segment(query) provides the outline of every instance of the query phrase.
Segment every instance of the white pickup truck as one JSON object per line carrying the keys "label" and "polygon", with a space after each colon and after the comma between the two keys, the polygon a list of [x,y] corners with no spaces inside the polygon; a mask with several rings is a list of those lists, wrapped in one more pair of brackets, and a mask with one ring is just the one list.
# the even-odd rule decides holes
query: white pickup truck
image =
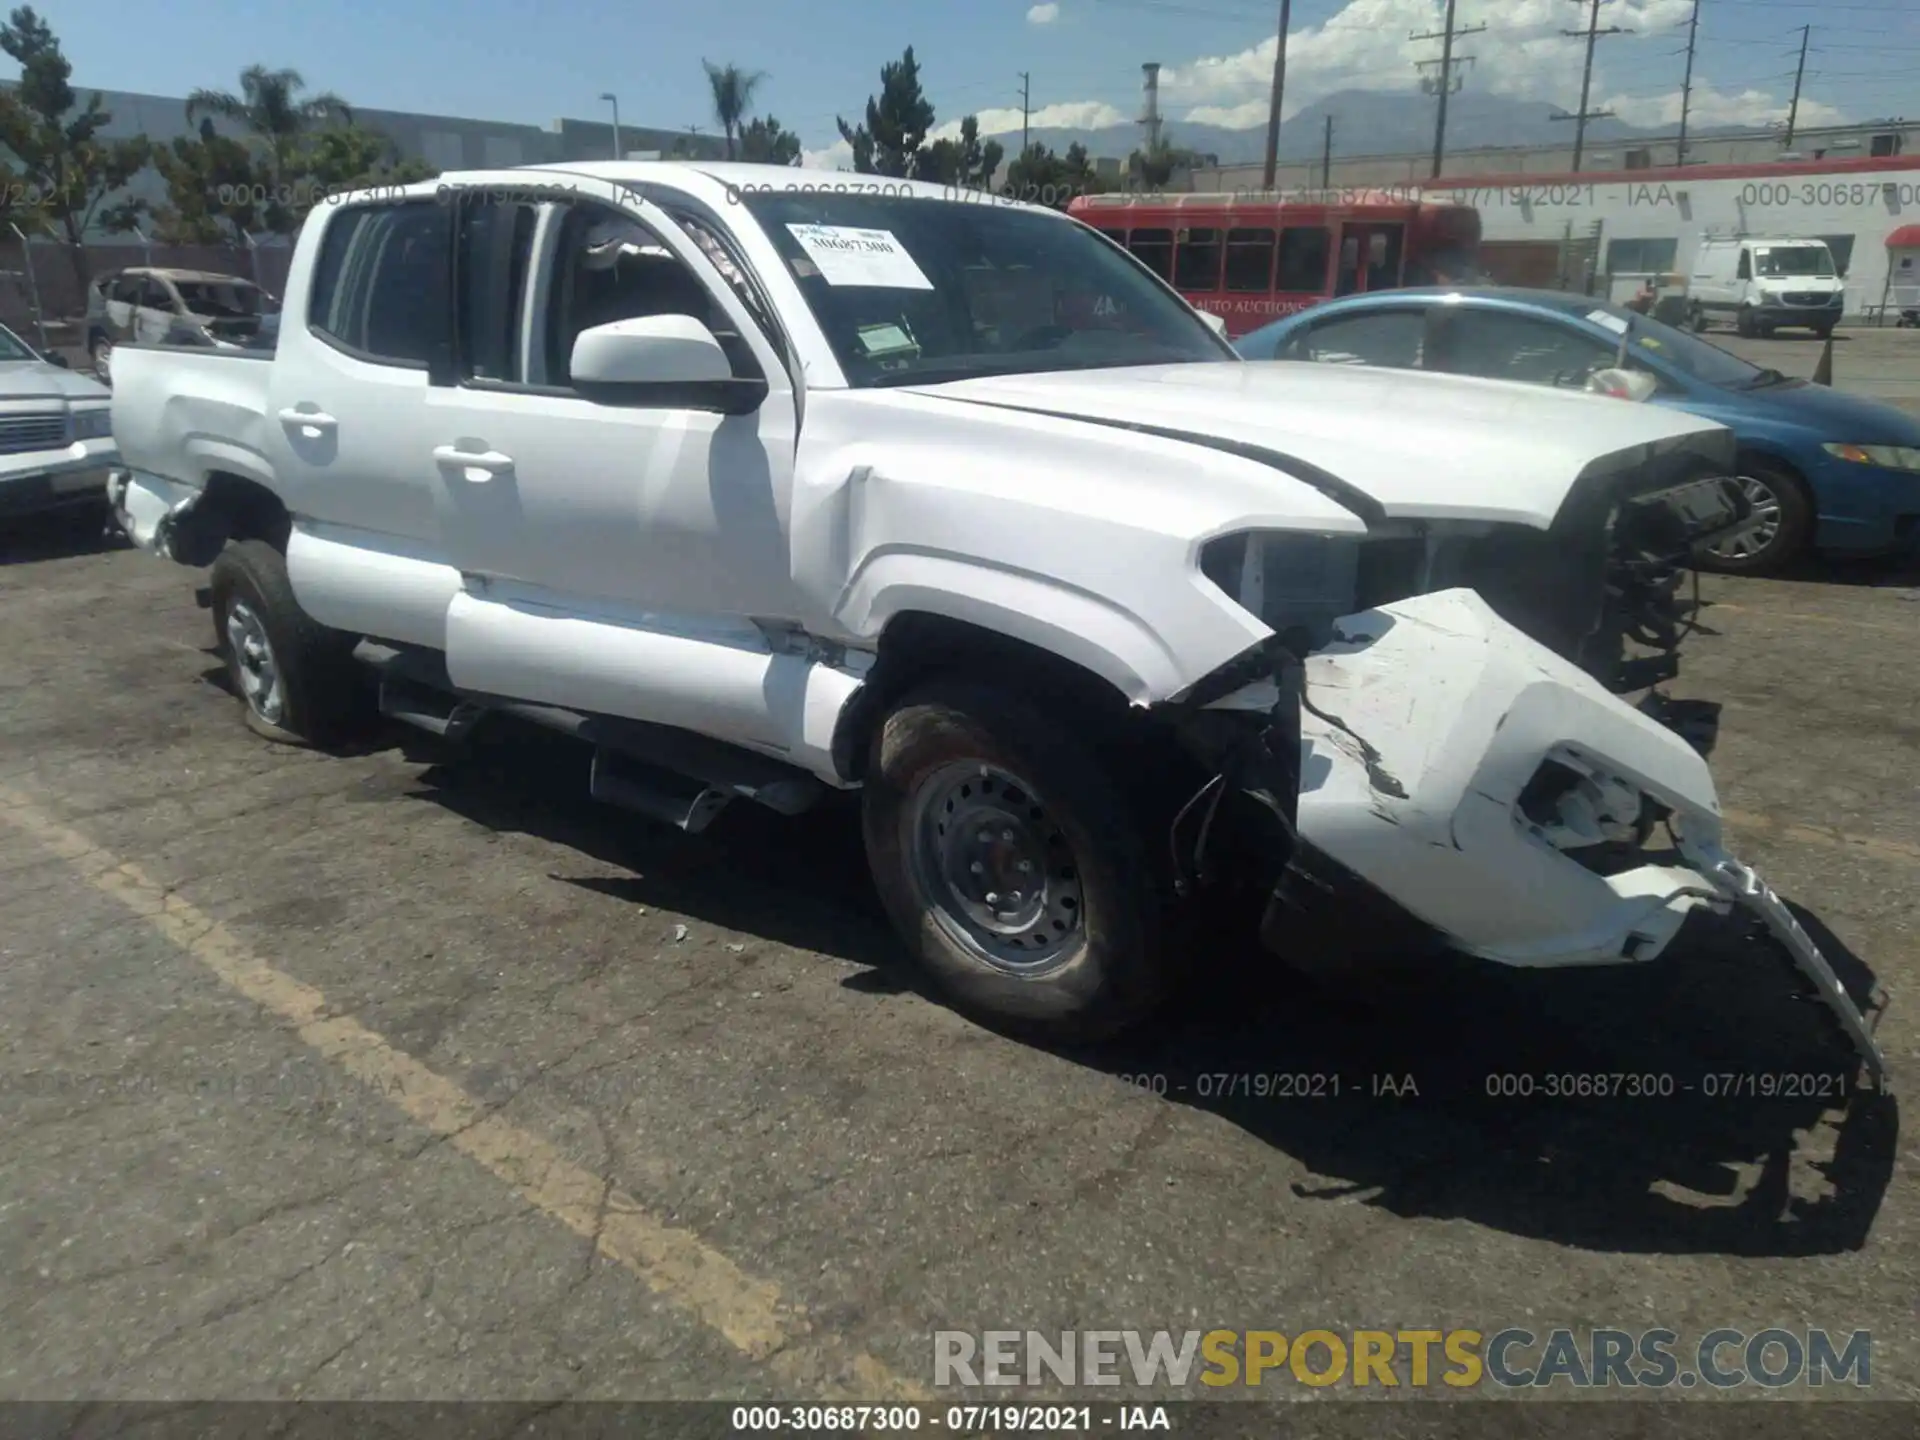
{"label": "white pickup truck", "polygon": [[115,355],[116,511],[135,542],[213,574],[203,593],[252,726],[274,739],[327,743],[355,719],[356,670],[373,669],[384,714],[448,735],[502,712],[576,733],[595,746],[594,794],[695,830],[736,798],[793,813],[833,790],[860,789],[872,874],[909,952],[953,1003],[991,1023],[1057,1038],[1107,1035],[1149,1014],[1181,967],[1179,912],[1210,884],[1256,887],[1268,947],[1323,975],[1429,945],[1522,967],[1648,961],[1697,907],[1749,906],[1779,935],[1877,1077],[1882,1067],[1866,1020],[1782,904],[1727,853],[1708,763],[1656,707],[1619,699],[1671,670],[1671,658],[1628,659],[1628,640],[1670,648],[1687,557],[1743,521],[1726,484],[1729,432],[1673,411],[1465,378],[1241,363],[1214,328],[1125,251],[1065,215],[929,185],[747,166],[611,163],[460,175],[320,206],[297,239],[277,349],[268,357],[123,344]]}

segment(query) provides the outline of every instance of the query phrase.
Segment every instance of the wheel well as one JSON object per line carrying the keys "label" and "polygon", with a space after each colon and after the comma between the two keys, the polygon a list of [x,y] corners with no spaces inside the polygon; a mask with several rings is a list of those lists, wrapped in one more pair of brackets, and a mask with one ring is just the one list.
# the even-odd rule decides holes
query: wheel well
{"label": "wheel well", "polygon": [[261,539],[284,554],[290,536],[291,517],[279,497],[258,482],[229,472],[214,472],[209,478],[201,500],[194,511],[224,523],[225,538],[230,540]]}
{"label": "wheel well", "polygon": [[1811,493],[1806,478],[1792,462],[1770,451],[1751,447],[1741,447],[1737,455],[1737,466],[1742,467],[1756,464],[1794,483],[1806,499],[1811,503]]}
{"label": "wheel well", "polygon": [[1004,685],[1012,692],[1055,713],[1066,711],[1090,727],[1089,740],[1124,734],[1135,714],[1123,694],[1102,676],[1039,646],[966,622],[923,612],[908,612],[891,618],[880,636],[877,661],[836,727],[832,751],[837,770],[851,781],[863,779],[873,731],[900,697],[936,675],[966,675]]}

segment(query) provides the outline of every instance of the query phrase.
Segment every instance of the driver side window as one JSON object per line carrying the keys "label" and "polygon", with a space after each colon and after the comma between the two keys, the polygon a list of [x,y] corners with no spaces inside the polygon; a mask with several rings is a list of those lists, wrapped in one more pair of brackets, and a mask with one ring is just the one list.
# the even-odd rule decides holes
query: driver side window
{"label": "driver side window", "polygon": [[549,277],[543,341],[546,384],[569,387],[572,347],[582,331],[621,320],[670,315],[692,316],[708,326],[727,354],[737,378],[763,378],[763,373],[747,342],[701,280],[654,234],[632,218],[607,206],[585,203],[571,206],[561,219]]}

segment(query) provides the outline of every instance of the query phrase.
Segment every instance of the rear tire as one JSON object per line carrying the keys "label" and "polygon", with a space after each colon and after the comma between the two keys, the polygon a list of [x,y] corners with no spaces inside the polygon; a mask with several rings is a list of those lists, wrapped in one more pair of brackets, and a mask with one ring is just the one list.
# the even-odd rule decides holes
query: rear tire
{"label": "rear tire", "polygon": [[292,746],[326,746],[348,737],[360,719],[360,686],[351,653],[356,638],[319,625],[299,607],[289,579],[284,556],[264,540],[250,539],[230,544],[215,561],[211,574],[212,607],[218,646],[226,659],[231,686],[244,707],[248,726],[267,739]]}
{"label": "rear tire", "polygon": [[961,1012],[993,1027],[1056,1042],[1077,1043],[1105,1039],[1145,1019],[1165,995],[1167,975],[1161,944],[1164,906],[1138,822],[1113,779],[1074,731],[992,687],[955,678],[933,682],[902,699],[876,730],[863,792],[863,828],[869,861],[882,901],[918,968]]}
{"label": "rear tire", "polygon": [[1743,459],[1739,465],[1742,486],[1758,509],[1774,511],[1773,529],[1758,547],[1741,552],[1710,553],[1701,560],[1700,568],[1729,574],[1762,575],[1775,574],[1799,556],[1807,546],[1812,531],[1814,512],[1809,495],[1799,475],[1770,462]]}

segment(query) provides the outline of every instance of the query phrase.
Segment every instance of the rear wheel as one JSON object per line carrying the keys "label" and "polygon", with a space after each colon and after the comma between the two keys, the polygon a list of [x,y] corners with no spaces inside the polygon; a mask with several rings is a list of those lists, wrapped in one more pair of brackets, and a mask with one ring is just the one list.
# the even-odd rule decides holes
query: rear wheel
{"label": "rear wheel", "polygon": [[111,339],[104,335],[96,335],[89,344],[89,355],[95,373],[104,381],[110,380],[113,345]]}
{"label": "rear wheel", "polygon": [[327,745],[346,737],[359,718],[359,687],[351,656],[354,638],[320,625],[298,607],[282,555],[265,541],[252,539],[229,545],[216,560],[210,577],[217,640],[226,658],[231,686],[243,703],[248,726],[267,739],[294,745]]}
{"label": "rear wheel", "polygon": [[1740,484],[1761,523],[1752,532],[1710,550],[1702,567],[1727,573],[1758,575],[1775,573],[1800,554],[1810,537],[1813,513],[1807,492],[1797,475],[1764,461],[1741,461]]}
{"label": "rear wheel", "polygon": [[880,896],[920,970],[961,1010],[983,1022],[1059,1042],[1103,1039],[1146,1017],[1165,993],[1165,967],[1160,945],[1162,904],[1140,829],[1116,782],[1074,732],[1005,694],[974,682],[946,679],[907,696],[886,718],[874,738],[862,799],[866,849]]}

